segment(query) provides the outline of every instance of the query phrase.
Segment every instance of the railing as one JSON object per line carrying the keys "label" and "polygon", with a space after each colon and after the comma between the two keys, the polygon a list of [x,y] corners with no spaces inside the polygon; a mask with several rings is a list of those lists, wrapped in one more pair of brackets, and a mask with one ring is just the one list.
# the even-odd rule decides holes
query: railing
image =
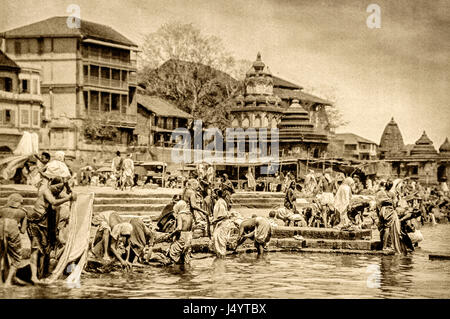
{"label": "railing", "polygon": [[118,111],[104,112],[100,111],[96,111],[90,110],[87,115],[88,117],[97,119],[103,122],[113,125],[121,126],[122,125],[135,125],[137,121],[137,116],[133,114],[127,114],[121,113]]}
{"label": "railing", "polygon": [[90,77],[84,76],[83,81],[84,79],[84,85],[90,85],[107,87],[118,88],[126,89],[128,86],[128,82],[126,81],[122,81],[114,79],[108,79],[91,76]]}

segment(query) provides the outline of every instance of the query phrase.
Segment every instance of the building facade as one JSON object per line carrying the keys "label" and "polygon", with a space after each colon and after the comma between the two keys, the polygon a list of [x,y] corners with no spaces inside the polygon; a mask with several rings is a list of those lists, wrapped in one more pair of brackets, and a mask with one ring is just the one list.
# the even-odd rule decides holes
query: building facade
{"label": "building facade", "polygon": [[[136,57],[137,45],[110,27],[87,21],[81,19],[79,27],[74,27],[67,23],[67,17],[55,17],[4,32],[0,34],[6,53],[19,62],[31,62],[42,67],[42,81],[40,86],[44,107],[43,119],[44,123],[41,136],[41,148],[51,151],[62,150],[71,156],[88,158],[101,152],[113,152],[118,149],[125,151],[127,146],[133,141],[133,131],[137,124],[136,84]],[[117,133],[105,138],[111,146],[105,145],[103,137],[101,142],[86,138],[83,123],[99,123],[116,128]]]}
{"label": "building facade", "polygon": [[24,131],[40,134],[40,130],[42,122],[41,115],[43,101],[40,92],[41,70],[39,66],[26,63],[17,63],[7,56],[4,52],[0,51],[0,157],[11,155],[19,142]]}
{"label": "building facade", "polygon": [[337,133],[333,138],[333,143],[340,146],[342,148],[339,152],[344,159],[363,160],[377,160],[377,151],[378,145],[374,142],[362,137],[352,133]]}

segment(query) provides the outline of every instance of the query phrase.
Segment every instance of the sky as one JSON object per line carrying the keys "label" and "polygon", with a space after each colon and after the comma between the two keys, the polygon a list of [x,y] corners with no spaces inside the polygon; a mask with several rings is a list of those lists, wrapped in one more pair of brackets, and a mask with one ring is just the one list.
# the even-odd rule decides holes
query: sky
{"label": "sky", "polygon": [[[100,1],[86,0],[0,0],[0,32],[55,16],[68,15],[67,8],[70,4],[80,5],[82,19],[109,25],[139,45],[145,34],[156,31],[161,24],[173,21],[192,23],[204,33],[220,37],[229,51],[237,58],[254,61],[258,51],[273,74],[302,86],[306,92],[333,99],[349,124],[336,132],[352,132],[379,143],[384,128],[393,116],[398,124],[406,144],[413,144],[425,130],[437,149],[450,134],[450,0],[395,0],[331,0],[327,1],[275,0],[133,0],[122,1],[114,0]],[[373,3],[380,7],[381,28],[369,28],[366,21],[374,12],[367,12],[367,7]]]}

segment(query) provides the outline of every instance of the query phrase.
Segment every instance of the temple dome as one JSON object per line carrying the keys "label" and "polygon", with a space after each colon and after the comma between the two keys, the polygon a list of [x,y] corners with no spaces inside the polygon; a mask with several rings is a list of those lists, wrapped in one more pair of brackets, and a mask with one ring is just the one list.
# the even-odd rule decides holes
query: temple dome
{"label": "temple dome", "polygon": [[280,129],[287,128],[300,128],[308,130],[312,130],[314,125],[310,121],[309,113],[300,105],[298,100],[293,100],[292,104],[284,111],[279,125]]}
{"label": "temple dome", "polygon": [[436,155],[437,153],[433,145],[433,143],[427,136],[425,131],[424,131],[421,137],[416,141],[414,146],[411,151],[411,156],[425,156]]}
{"label": "temple dome", "polygon": [[386,126],[381,137],[380,144],[380,151],[386,152],[388,155],[392,155],[397,154],[402,152],[405,146],[403,140],[402,135],[399,128],[397,124],[394,120],[394,118],[393,117],[389,123]]}
{"label": "temple dome", "polygon": [[440,146],[439,151],[441,153],[450,153],[450,143],[447,137],[446,139],[442,145]]}

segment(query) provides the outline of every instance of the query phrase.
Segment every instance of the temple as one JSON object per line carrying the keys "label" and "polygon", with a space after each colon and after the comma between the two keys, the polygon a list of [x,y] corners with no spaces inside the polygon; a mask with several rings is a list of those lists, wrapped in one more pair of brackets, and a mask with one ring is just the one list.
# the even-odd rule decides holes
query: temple
{"label": "temple", "polygon": [[392,118],[385,128],[381,137],[379,148],[379,153],[380,159],[395,157],[403,154],[405,146],[403,141],[403,137],[397,124],[394,120],[394,118]]}
{"label": "temple", "polygon": [[[258,131],[262,128],[268,129],[267,139],[270,139],[270,128],[279,128],[280,155],[284,158],[291,156],[298,158],[320,158],[324,153],[329,142],[328,137],[330,132],[328,119],[325,110],[325,106],[331,103],[302,91],[302,87],[280,78],[273,76],[268,66],[263,61],[259,52],[256,59],[247,73],[244,83],[245,87],[244,94],[236,97],[236,105],[231,111],[231,126],[235,128],[241,127],[245,129],[252,128]],[[246,143],[246,151],[249,151],[248,143]]]}
{"label": "temple", "polygon": [[437,152],[431,140],[424,131],[414,145],[404,145],[403,139],[399,128],[393,117],[385,128],[381,138],[379,152],[380,150],[380,167],[384,164],[384,173],[380,168],[378,175],[384,177],[404,178],[408,177],[418,181],[427,185],[442,182],[447,180],[450,173],[450,144],[447,138]]}

